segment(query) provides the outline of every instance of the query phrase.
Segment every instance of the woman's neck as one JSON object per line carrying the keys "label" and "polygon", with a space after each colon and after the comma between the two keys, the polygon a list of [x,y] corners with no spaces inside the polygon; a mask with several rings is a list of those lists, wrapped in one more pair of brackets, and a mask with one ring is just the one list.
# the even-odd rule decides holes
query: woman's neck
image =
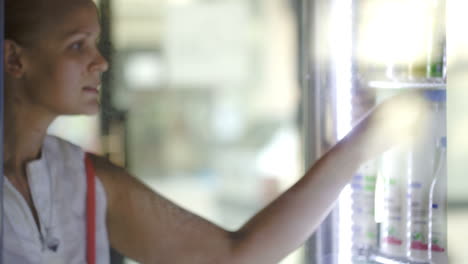
{"label": "woman's neck", "polygon": [[55,118],[54,116],[42,114],[41,111],[32,107],[25,107],[25,105],[6,98],[5,103],[4,130],[4,146],[3,144],[5,173],[9,178],[22,173],[17,173],[22,171],[27,163],[40,158],[42,144],[47,132],[47,129],[50,124]]}

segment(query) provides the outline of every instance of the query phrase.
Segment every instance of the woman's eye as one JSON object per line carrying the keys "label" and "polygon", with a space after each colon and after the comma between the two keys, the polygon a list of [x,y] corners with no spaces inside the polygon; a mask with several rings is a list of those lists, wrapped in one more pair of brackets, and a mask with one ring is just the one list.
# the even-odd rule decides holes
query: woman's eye
{"label": "woman's eye", "polygon": [[83,43],[81,42],[75,42],[77,43],[73,43],[71,46],[71,49],[76,50],[81,50],[83,46]]}

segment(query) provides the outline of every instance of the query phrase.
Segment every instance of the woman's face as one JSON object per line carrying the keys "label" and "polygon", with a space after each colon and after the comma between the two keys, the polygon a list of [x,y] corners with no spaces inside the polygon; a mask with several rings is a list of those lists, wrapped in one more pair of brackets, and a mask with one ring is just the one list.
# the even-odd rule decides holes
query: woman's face
{"label": "woman's face", "polygon": [[42,30],[37,42],[33,46],[24,48],[25,64],[23,79],[24,93],[28,102],[45,110],[55,115],[84,114],[96,114],[99,109],[99,89],[101,82],[100,78],[102,73],[106,71],[108,67],[107,61],[102,57],[97,47],[97,43],[100,32],[100,27],[96,7],[91,1],[80,1],[81,4],[74,6],[73,9],[59,14],[57,18],[52,17],[47,27]]}

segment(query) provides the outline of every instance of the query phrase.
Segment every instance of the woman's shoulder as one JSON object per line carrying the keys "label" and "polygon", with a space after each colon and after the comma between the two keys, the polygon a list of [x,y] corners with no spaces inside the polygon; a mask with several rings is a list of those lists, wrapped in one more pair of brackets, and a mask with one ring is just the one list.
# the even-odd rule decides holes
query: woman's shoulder
{"label": "woman's shoulder", "polygon": [[51,135],[47,135],[44,139],[42,147],[42,152],[45,156],[45,158],[50,166],[59,170],[65,170],[60,174],[64,175],[68,175],[68,177],[74,177],[74,175],[82,174],[84,166],[84,150],[79,146],[69,141],[59,137]]}
{"label": "woman's shoulder", "polygon": [[70,141],[57,136],[51,134],[47,134],[44,140],[44,143],[47,145],[56,144],[54,145],[61,146],[67,148],[82,149],[81,147],[74,143],[73,143]]}
{"label": "woman's shoulder", "polygon": [[[91,159],[95,174],[100,179],[109,198],[113,198],[113,193],[120,193],[120,189],[124,187],[127,188],[133,184],[134,178],[126,169],[113,163],[105,157],[91,153],[86,154]],[[84,160],[85,150],[79,146],[65,139],[52,135],[47,135],[44,143],[48,156],[53,156],[55,160],[61,160],[71,168],[82,169],[84,166]]]}
{"label": "woman's shoulder", "polygon": [[84,150],[79,146],[65,139],[52,135],[47,135],[44,140],[43,148],[46,152],[48,156],[54,159],[59,159],[67,161],[68,160],[82,160],[84,156]]}
{"label": "woman's shoulder", "polygon": [[97,176],[101,176],[98,178],[106,177],[110,177],[118,175],[122,175],[126,173],[125,169],[114,164],[105,157],[97,154],[91,153],[87,153],[83,148],[76,144],[68,140],[59,137],[54,135],[47,135],[44,142],[44,146],[47,156],[56,160],[60,160],[68,164],[77,164],[79,168],[84,167],[85,153],[91,161],[95,172]]}
{"label": "woman's shoulder", "polygon": [[91,153],[86,156],[88,156],[91,161],[94,168],[95,174],[102,184],[104,188],[106,194],[107,200],[107,207],[111,212],[115,210],[116,206],[118,207],[123,197],[127,196],[129,192],[135,191],[139,186],[135,177],[130,174],[124,167],[119,166],[115,164],[105,157]]}

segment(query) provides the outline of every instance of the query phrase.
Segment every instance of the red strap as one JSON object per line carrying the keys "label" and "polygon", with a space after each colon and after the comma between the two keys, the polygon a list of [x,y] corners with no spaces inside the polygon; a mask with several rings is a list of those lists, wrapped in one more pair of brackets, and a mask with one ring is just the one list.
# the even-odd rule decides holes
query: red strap
{"label": "red strap", "polygon": [[96,256],[96,248],[95,233],[96,229],[95,220],[96,209],[95,200],[95,189],[94,168],[91,160],[87,152],[85,155],[85,160],[87,180],[86,205],[86,244],[87,260],[87,264],[95,264]]}

